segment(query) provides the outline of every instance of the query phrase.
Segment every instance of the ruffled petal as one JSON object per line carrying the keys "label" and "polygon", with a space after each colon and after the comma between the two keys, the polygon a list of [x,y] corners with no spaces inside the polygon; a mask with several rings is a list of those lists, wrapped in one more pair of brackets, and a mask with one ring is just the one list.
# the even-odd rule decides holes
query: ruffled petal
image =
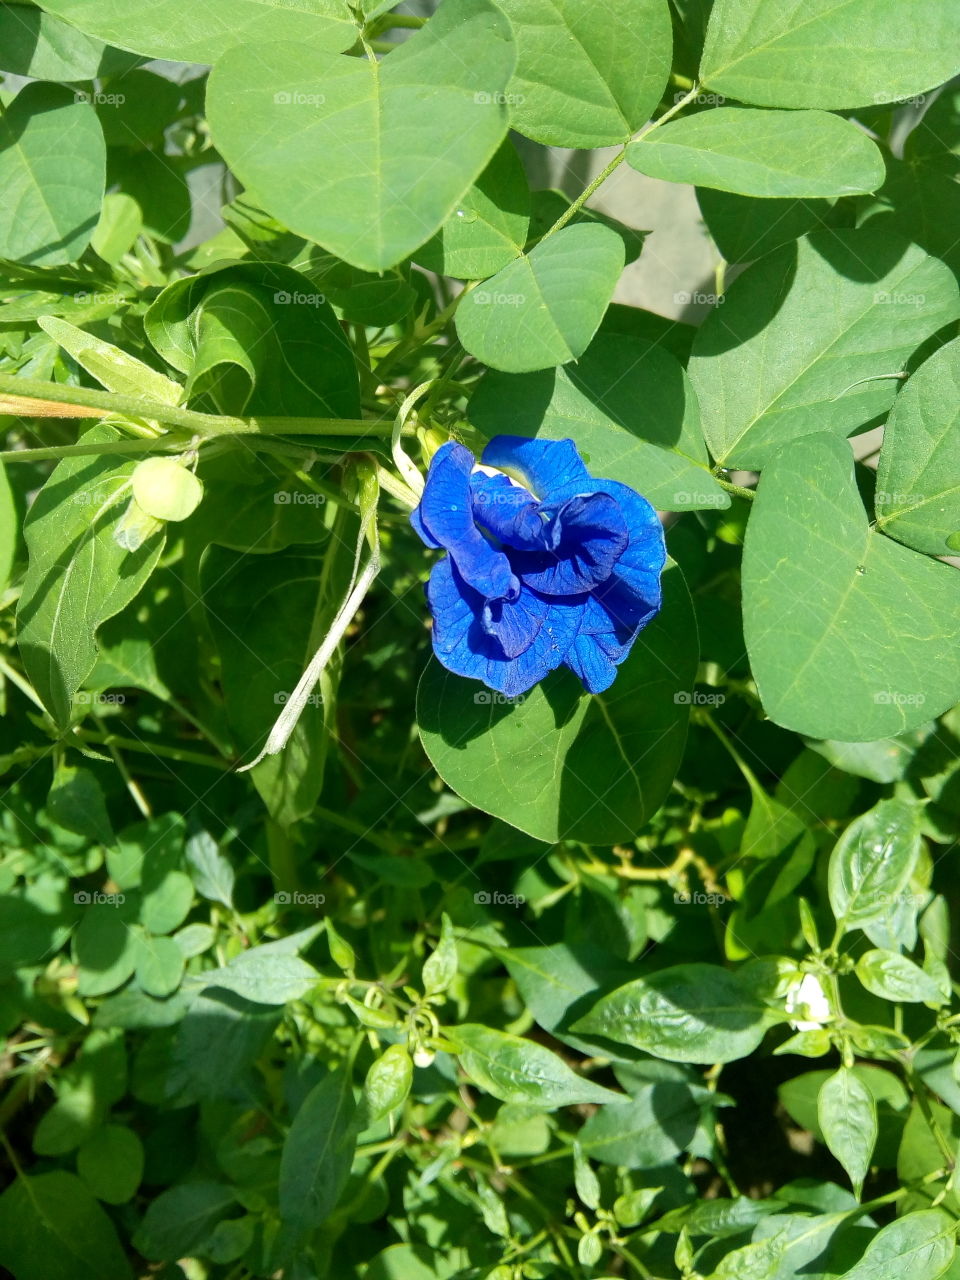
{"label": "ruffled petal", "polygon": [[526,588],[522,588],[516,601],[498,600],[485,603],[481,618],[484,631],[498,640],[507,658],[515,658],[529,648],[541,629],[548,607],[545,601]]}
{"label": "ruffled petal", "polygon": [[469,450],[454,441],[442,445],[433,458],[418,511],[418,525],[440,546],[448,550],[465,582],[490,599],[516,596],[519,584],[504,553],[495,549],[481,534],[473,518],[470,481],[474,460]]}
{"label": "ruffled petal", "polygon": [[573,441],[569,439],[558,441],[503,435],[492,438],[483,451],[482,462],[515,475],[542,502],[555,503],[555,494],[564,491],[567,497],[577,493],[587,494],[596,491],[597,486],[587,470]]}
{"label": "ruffled petal", "polygon": [[572,601],[542,600],[543,613],[537,633],[529,647],[512,659],[507,656],[500,641],[483,629],[484,598],[463,580],[448,556],[433,567],[427,587],[427,594],[434,620],[433,637],[434,653],[443,666],[455,674],[478,680],[508,697],[515,697],[528,691],[561,663],[577,636],[582,600]]}
{"label": "ruffled petal", "polygon": [[545,540],[545,520],[541,517],[539,505],[529,490],[512,482],[506,475],[498,474],[492,476],[475,471],[470,481],[474,519],[499,542],[511,548],[530,549],[544,546]]}
{"label": "ruffled petal", "polygon": [[608,578],[628,545],[630,534],[618,502],[606,493],[568,499],[561,507],[550,524],[550,547],[542,552],[514,552],[510,558],[514,569],[525,584],[547,595],[568,596],[592,590]]}

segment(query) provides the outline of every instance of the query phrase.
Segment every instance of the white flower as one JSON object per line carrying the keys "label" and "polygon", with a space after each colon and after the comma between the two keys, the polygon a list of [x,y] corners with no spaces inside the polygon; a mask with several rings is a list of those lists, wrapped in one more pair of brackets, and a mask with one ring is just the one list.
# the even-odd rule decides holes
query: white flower
{"label": "white flower", "polygon": [[820,1029],[832,1017],[830,1004],[819,978],[812,974],[805,974],[800,981],[787,992],[785,1002],[787,1014],[802,1014],[799,1019],[790,1018],[791,1026],[797,1031],[810,1031]]}

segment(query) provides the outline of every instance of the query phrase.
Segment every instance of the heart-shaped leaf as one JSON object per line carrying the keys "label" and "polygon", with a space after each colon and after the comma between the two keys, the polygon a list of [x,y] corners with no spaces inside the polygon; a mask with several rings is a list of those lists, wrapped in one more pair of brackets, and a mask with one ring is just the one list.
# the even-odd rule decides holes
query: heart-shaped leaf
{"label": "heart-shaped leaf", "polygon": [[468,294],[455,315],[458,335],[466,350],[492,368],[514,373],[540,370],[564,364],[583,354],[599,326],[623,268],[625,257],[623,240],[610,228],[597,224],[578,224],[562,228]]}
{"label": "heart-shaped leaf", "polygon": [[627,161],[639,172],[668,181],[694,184],[757,197],[829,197],[872,192],[882,185],[886,172],[880,151],[861,129],[836,115],[821,111],[767,111],[745,108],[723,107],[671,122],[628,146]]}
{"label": "heart-shaped leaf", "polygon": [[960,576],[955,569],[911,551],[872,529],[857,491],[850,445],[825,433],[795,442],[776,456],[763,475],[747,528],[743,567],[744,629],[752,667],[766,713],[779,724],[812,737],[865,742],[902,733],[939,715],[960,700],[960,653],[955,640],[960,627]]}
{"label": "heart-shaped leaf", "polygon": [[222,154],[255,200],[293,231],[315,241],[352,265],[377,272],[396,264],[425,242],[449,216],[502,142],[508,125],[504,92],[515,63],[508,22],[489,0],[448,0],[413,38],[381,61],[324,53],[294,42],[241,46],[228,52],[216,66],[208,87],[207,106],[212,133]]}

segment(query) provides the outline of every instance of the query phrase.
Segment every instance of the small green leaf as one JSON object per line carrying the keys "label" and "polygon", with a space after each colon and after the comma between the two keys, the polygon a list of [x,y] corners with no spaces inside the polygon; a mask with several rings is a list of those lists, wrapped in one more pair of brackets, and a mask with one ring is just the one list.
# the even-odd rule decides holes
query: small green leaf
{"label": "small green leaf", "polygon": [[47,799],[47,812],[54,821],[68,830],[84,835],[97,842],[107,845],[114,843],[114,836],[102,788],[95,774],[89,768],[69,766],[61,763],[56,770],[53,783]]}
{"label": "small green leaf", "polygon": [[530,1040],[475,1024],[465,1024],[444,1032],[454,1046],[464,1070],[474,1082],[494,1097],[509,1103],[533,1103],[547,1108],[586,1103],[598,1103],[621,1100],[622,1095],[579,1076],[556,1054]]}
{"label": "small green leaf", "polygon": [[388,1046],[380,1057],[371,1065],[364,1083],[364,1127],[369,1127],[402,1105],[409,1094],[413,1078],[413,1065],[409,1052],[404,1045],[394,1044]]}
{"label": "small green leaf", "polygon": [[579,1140],[574,1143],[573,1153],[574,1163],[574,1177],[577,1194],[582,1203],[591,1209],[595,1209],[600,1205],[601,1190],[599,1180],[595,1172],[590,1165],[589,1160],[584,1153],[582,1145]]}
{"label": "small green leaf", "polygon": [[572,1026],[575,1031],[603,1036],[671,1061],[708,1063],[727,1062],[747,1056],[761,1043],[766,1027],[763,1007],[737,974],[709,964],[690,963],[659,970],[648,977],[633,980],[603,998]]}
{"label": "small green leaf", "polygon": [[859,1198],[876,1142],[878,1131],[876,1105],[872,1094],[853,1071],[846,1067],[841,1067],[822,1084],[818,1098],[818,1120],[826,1145],[843,1166],[851,1180],[855,1193]]}
{"label": "small green leaf", "polygon": [[451,919],[446,913],[442,913],[442,921],[441,934],[435,949],[424,963],[422,974],[424,992],[427,996],[445,992],[449,987],[457,974],[458,960],[456,940]]}
{"label": "small green leaf", "polygon": [[763,198],[824,198],[873,192],[884,183],[885,169],[880,150],[856,125],[823,111],[772,111],[722,107],[670,122],[627,147],[627,160],[634,169],[651,177]]}
{"label": "small green leaf", "polygon": [[585,351],[598,328],[624,266],[624,243],[614,231],[599,224],[580,223],[562,228],[470,292],[457,310],[455,327],[466,350],[492,368],[515,373],[549,368],[577,358]]}
{"label": "small green leaf", "polygon": [[949,995],[945,998],[939,985],[932,976],[906,957],[894,951],[873,949],[860,956],[856,964],[856,974],[865,988],[881,998],[896,1002],[926,1002],[938,1005],[949,1002]]}
{"label": "small green leaf", "polygon": [[920,825],[921,813],[919,806],[898,798],[881,801],[872,809],[857,818],[844,832],[831,853],[828,870],[828,882],[830,905],[837,920],[845,930],[865,926],[889,913],[908,885],[920,855],[921,845]]}
{"label": "small green leaf", "polygon": [[147,1258],[153,1261],[172,1261],[190,1255],[220,1220],[236,1204],[234,1192],[230,1187],[207,1181],[197,1180],[166,1189],[153,1199],[133,1237],[134,1246]]}
{"label": "small green leaf", "polygon": [[686,1084],[667,1080],[644,1086],[629,1100],[606,1104],[590,1116],[577,1135],[583,1154],[601,1163],[632,1169],[641,1169],[668,1163],[690,1146],[700,1120],[701,1104],[693,1090]]}
{"label": "small green leaf", "polygon": [[121,907],[109,902],[94,901],[89,904],[81,900],[92,896],[86,893],[80,893],[83,915],[74,937],[74,952],[78,970],[77,992],[82,996],[102,995],[115,990],[126,982],[133,973],[137,962],[137,939],[123,918]]}
{"label": "small green leaf", "polygon": [[227,989],[253,1002],[269,1005],[281,1005],[302,997],[318,983],[320,976],[313,967],[296,955],[277,954],[260,947],[243,952],[221,969],[205,971],[203,978],[208,986]]}
{"label": "small green leaf", "polygon": [[164,998],[172,994],[179,986],[184,973],[185,959],[183,951],[175,939],[167,937],[154,937],[146,935],[138,940],[136,972],[136,979],[141,988],[150,995],[159,998]]}
{"label": "small green leaf", "polygon": [[230,910],[233,905],[234,871],[230,862],[221,852],[214,838],[205,829],[197,832],[187,840],[185,848],[185,860],[197,891],[210,901],[219,902]]}
{"label": "small green leaf", "polygon": [[281,1239],[288,1250],[293,1249],[326,1220],[334,1208],[350,1173],[356,1141],[356,1108],[349,1073],[334,1070],[313,1088],[299,1107],[284,1141],[279,1176],[279,1207],[282,1224]]}
{"label": "small green leaf", "polygon": [[107,1203],[117,1205],[125,1203],[131,1199],[141,1182],[144,1164],[144,1150],[139,1137],[131,1129],[115,1124],[108,1124],[99,1130],[81,1146],[77,1154],[77,1167],[79,1175],[98,1199]]}

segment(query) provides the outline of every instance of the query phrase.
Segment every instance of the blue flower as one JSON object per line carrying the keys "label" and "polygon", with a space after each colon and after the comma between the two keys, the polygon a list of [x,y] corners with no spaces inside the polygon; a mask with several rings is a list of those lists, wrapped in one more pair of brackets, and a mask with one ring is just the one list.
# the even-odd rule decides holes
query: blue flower
{"label": "blue flower", "polygon": [[440,662],[453,673],[476,679],[510,698],[522,694],[563,663],[576,673],[590,693],[608,689],[642,628],[657,614],[661,604],[660,577],[666,555],[662,528],[652,505],[626,484],[591,477],[571,440],[553,441],[498,435],[485,447],[480,467],[466,446],[449,441],[433,456],[420,506],[410,516],[414,528],[427,547],[448,551],[431,572],[426,592],[433,617],[433,649]]}

